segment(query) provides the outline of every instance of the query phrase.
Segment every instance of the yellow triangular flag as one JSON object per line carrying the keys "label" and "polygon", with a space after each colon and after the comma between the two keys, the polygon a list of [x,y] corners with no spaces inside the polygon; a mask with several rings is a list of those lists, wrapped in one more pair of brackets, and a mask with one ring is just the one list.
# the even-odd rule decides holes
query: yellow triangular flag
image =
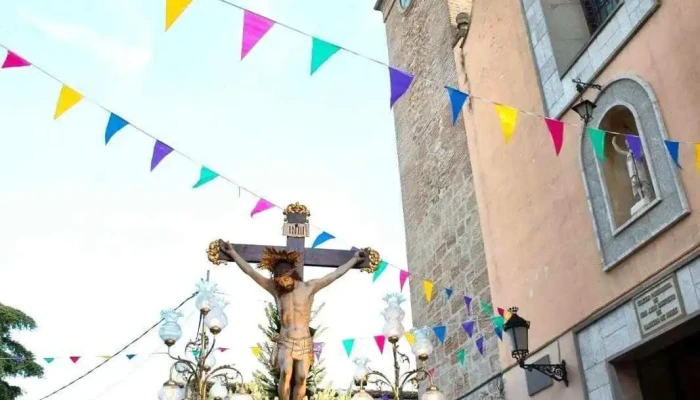
{"label": "yellow triangular flag", "polygon": [[428,303],[430,303],[432,299],[433,286],[433,282],[426,280],[425,279],[423,283],[424,287],[424,291],[425,297]]}
{"label": "yellow triangular flag", "polygon": [[256,346],[252,348],[252,352],[255,357],[259,357],[261,353],[261,348],[257,346]]}
{"label": "yellow triangular flag", "polygon": [[166,0],[166,11],[165,30],[167,31],[172,25],[181,15],[184,11],[190,4],[193,0]]}
{"label": "yellow triangular flag", "polygon": [[512,313],[510,311],[506,310],[505,309],[504,316],[504,320],[507,321],[512,317]]}
{"label": "yellow triangular flag", "polygon": [[68,86],[64,84],[61,89],[57,103],[54,116],[54,120],[58,119],[61,115],[71,108],[83,99],[83,95]]}
{"label": "yellow triangular flag", "polygon": [[496,109],[499,116],[502,131],[505,138],[505,142],[508,143],[513,135],[517,122],[518,110],[512,107],[499,104],[496,104]]}
{"label": "yellow triangular flag", "polygon": [[696,143],[695,147],[696,149],[696,166],[697,170],[700,170],[700,143]]}
{"label": "yellow triangular flag", "polygon": [[99,356],[102,358],[106,360],[108,360],[112,358],[111,356]]}
{"label": "yellow triangular flag", "polygon": [[405,337],[408,343],[412,346],[415,342],[415,337],[413,333],[409,332],[405,332]]}

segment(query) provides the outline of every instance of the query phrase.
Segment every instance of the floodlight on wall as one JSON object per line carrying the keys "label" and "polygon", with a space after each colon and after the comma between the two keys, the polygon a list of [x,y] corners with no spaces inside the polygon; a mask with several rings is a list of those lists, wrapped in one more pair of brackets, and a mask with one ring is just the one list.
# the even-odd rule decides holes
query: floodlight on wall
{"label": "floodlight on wall", "polygon": [[566,367],[566,363],[563,359],[560,364],[526,364],[525,361],[529,355],[528,340],[528,334],[530,323],[517,314],[518,308],[514,306],[508,310],[513,314],[504,325],[504,331],[508,336],[510,340],[512,349],[511,356],[517,360],[519,366],[528,371],[536,370],[553,379],[560,382],[564,382],[568,387],[568,379]]}

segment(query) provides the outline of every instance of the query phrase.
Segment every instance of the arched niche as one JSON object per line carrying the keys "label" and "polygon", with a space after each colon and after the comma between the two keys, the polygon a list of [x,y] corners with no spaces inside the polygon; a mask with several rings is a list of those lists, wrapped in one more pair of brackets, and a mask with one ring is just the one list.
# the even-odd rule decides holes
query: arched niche
{"label": "arched niche", "polygon": [[[664,141],[668,138],[657,101],[650,86],[638,77],[627,77],[617,78],[604,86],[595,100],[596,106],[588,126],[622,134],[618,135],[607,133],[605,137],[605,160],[601,161],[596,156],[588,135],[585,130],[581,136],[581,160],[584,183],[588,199],[588,205],[597,239],[604,270],[612,268],[689,213],[687,200],[679,178],[677,168],[669,157]],[[637,140],[641,148],[642,159],[635,157],[631,164],[625,152],[630,150],[630,140]],[[630,171],[636,171],[636,175],[643,178],[642,185],[635,184]],[[637,191],[633,193],[633,185]],[[643,198],[638,197],[643,192]]]}

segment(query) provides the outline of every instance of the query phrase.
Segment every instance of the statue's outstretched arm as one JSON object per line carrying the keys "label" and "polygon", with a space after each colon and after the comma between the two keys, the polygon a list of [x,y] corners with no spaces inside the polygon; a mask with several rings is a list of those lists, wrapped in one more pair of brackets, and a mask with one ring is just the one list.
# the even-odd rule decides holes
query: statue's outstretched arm
{"label": "statue's outstretched arm", "polygon": [[265,277],[253,269],[247,261],[246,261],[235,251],[234,246],[230,243],[220,240],[219,244],[221,251],[231,257],[243,272],[254,280],[259,285],[264,289],[273,294],[275,290],[274,282],[272,280]]}
{"label": "statue's outstretched arm", "polygon": [[332,272],[326,275],[321,278],[311,280],[307,283],[312,286],[312,291],[315,293],[329,285],[342,276],[348,272],[349,270],[365,261],[366,255],[362,252],[357,252],[352,258]]}

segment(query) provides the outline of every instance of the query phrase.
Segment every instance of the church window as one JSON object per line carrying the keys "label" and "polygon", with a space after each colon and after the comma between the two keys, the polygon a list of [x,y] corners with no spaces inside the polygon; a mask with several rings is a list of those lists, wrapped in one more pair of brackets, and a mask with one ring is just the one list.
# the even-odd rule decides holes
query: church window
{"label": "church window", "polygon": [[408,10],[408,8],[412,5],[413,1],[414,0],[399,0],[399,5],[401,10],[404,11]]}

